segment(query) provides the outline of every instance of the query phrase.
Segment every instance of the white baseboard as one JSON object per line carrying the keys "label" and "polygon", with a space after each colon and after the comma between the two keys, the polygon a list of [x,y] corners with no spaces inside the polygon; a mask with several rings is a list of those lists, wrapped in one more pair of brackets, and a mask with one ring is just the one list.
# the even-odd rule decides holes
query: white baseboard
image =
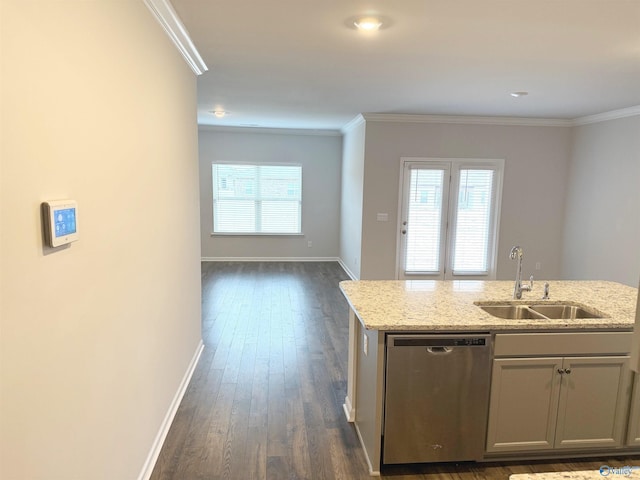
{"label": "white baseboard", "polygon": [[203,341],[200,340],[193,357],[188,367],[164,419],[157,434],[147,458],[140,474],[137,480],[148,480],[151,476],[165,440],[177,411],[197,365],[204,347]]}
{"label": "white baseboard", "polygon": [[342,259],[338,257],[201,257],[201,262],[338,262],[341,267],[352,280],[358,280],[357,276],[352,272],[349,269]]}
{"label": "white baseboard", "polygon": [[381,476],[379,466],[377,470],[373,468],[370,458],[358,426],[357,424],[353,424],[355,425],[356,432],[362,446],[363,451],[365,455],[365,459],[369,469],[369,475],[378,477]]}
{"label": "white baseboard", "polygon": [[227,261],[248,262],[339,262],[339,257],[201,257],[201,262],[223,262]]}
{"label": "white baseboard", "polygon": [[355,422],[355,410],[352,405],[351,403],[351,399],[347,396],[346,398],[345,396],[345,402],[343,405],[343,409],[345,413],[348,422],[351,423]]}
{"label": "white baseboard", "polygon": [[352,280],[358,280],[357,276],[350,270],[341,258],[338,258],[338,262],[343,269],[351,279]]}

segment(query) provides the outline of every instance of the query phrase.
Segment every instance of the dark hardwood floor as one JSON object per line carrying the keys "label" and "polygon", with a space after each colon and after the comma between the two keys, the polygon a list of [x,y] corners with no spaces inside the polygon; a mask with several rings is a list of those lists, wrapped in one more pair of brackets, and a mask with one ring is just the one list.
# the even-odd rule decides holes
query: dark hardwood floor
{"label": "dark hardwood floor", "polygon": [[[337,263],[224,263],[202,263],[202,332],[205,348],[170,430],[152,475],[151,480],[243,479],[369,479],[367,465],[354,428],[346,421],[342,407],[346,392],[348,306],[338,287],[338,282],[349,278]],[[573,461],[518,463],[423,465],[383,469],[383,477],[398,479],[458,480],[507,479],[510,474],[567,470],[596,470],[602,465],[640,465],[640,459],[605,459]]]}

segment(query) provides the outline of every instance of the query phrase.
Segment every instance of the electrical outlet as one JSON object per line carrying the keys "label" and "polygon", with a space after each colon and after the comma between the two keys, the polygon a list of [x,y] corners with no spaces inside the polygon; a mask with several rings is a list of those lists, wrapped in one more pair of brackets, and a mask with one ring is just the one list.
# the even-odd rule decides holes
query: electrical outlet
{"label": "electrical outlet", "polygon": [[312,248],[312,241],[308,241],[307,244],[308,248]]}
{"label": "electrical outlet", "polygon": [[363,352],[366,357],[368,354],[368,337],[365,332],[365,334],[363,334]]}
{"label": "electrical outlet", "polygon": [[536,262],[535,266],[535,270],[541,270],[541,262],[537,261],[539,262]]}

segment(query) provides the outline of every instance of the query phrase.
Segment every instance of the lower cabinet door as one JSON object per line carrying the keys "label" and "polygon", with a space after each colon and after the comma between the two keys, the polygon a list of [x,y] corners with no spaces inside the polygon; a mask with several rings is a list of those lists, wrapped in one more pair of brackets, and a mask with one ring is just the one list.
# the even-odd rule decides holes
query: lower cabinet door
{"label": "lower cabinet door", "polygon": [[640,446],[640,374],[634,374],[633,390],[630,410],[628,431],[627,440],[627,444],[631,446]]}
{"label": "lower cabinet door", "polygon": [[631,376],[628,356],[615,356],[613,357],[600,357],[564,358],[561,373],[562,381],[560,393],[555,441],[555,448],[575,448],[579,449],[601,447],[608,448],[622,446],[626,429],[627,411],[629,400],[629,389]]}
{"label": "lower cabinet door", "polygon": [[545,450],[553,448],[559,394],[562,376],[558,374],[563,362],[562,357],[543,357],[539,358],[515,359],[494,359],[493,367],[486,452],[511,452]]}

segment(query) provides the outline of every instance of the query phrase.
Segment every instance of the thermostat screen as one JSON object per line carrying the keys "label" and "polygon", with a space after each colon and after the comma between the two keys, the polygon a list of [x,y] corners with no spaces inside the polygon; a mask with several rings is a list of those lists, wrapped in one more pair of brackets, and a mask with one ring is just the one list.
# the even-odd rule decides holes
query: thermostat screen
{"label": "thermostat screen", "polygon": [[64,209],[54,210],[55,237],[60,237],[76,233],[76,208],[68,208]]}

